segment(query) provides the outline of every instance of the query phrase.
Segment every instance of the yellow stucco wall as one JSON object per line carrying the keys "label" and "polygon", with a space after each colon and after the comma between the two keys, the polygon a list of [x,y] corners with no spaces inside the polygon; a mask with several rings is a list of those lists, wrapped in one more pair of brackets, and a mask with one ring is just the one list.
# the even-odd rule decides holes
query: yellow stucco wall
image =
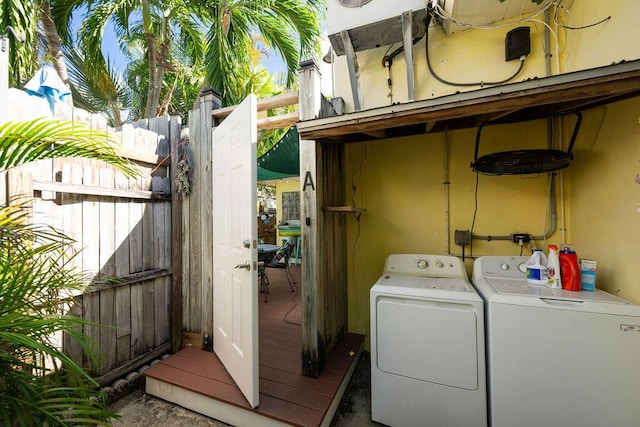
{"label": "yellow stucco wall", "polygon": [[[560,9],[556,15],[558,24],[570,27],[590,26],[610,16],[607,22],[583,29],[574,30],[558,27],[554,21],[554,9],[550,8],[550,17],[548,23],[551,48],[549,59],[552,74],[562,73],[608,65],[616,61],[640,59],[640,50],[635,42],[639,32],[636,19],[640,14],[640,2],[633,0],[618,0],[613,2],[597,0],[581,0],[565,3],[570,6],[567,11]],[[453,82],[484,82],[499,81],[511,76],[518,68],[519,60],[505,61],[505,37],[508,31],[516,27],[527,26],[531,29],[531,52],[527,57],[523,70],[511,83],[547,75],[547,57],[544,52],[545,36],[545,18],[542,13],[521,21],[498,23],[505,26],[488,29],[472,29],[447,35],[439,25],[432,24],[429,34],[429,50],[432,67],[440,77]],[[387,73],[382,64],[383,56],[400,45],[396,44],[390,49],[386,46],[357,53],[361,99],[361,108],[365,110],[408,101],[404,53],[394,59],[391,71],[392,97],[388,97]],[[427,99],[463,91],[475,90],[481,86],[464,87],[450,86],[439,82],[430,75],[426,65],[425,42],[424,38],[414,45],[413,53],[416,100]],[[335,96],[344,98],[347,112],[354,111],[354,106],[345,55],[334,58]]]}
{"label": "yellow stucco wall", "polygon": [[[477,209],[473,234],[499,236],[518,232],[541,236],[550,228],[549,211],[550,182],[548,175],[504,176],[478,176],[478,186],[476,191],[476,175],[470,167],[474,151],[476,131],[472,129],[460,131],[355,144],[346,145],[346,167],[347,195],[368,211],[358,216],[348,216],[349,330],[369,335],[369,289],[381,275],[385,257],[393,253],[425,253],[462,255],[462,247],[454,244],[454,230],[469,230],[472,226],[477,195]],[[525,138],[529,141],[528,148],[541,148],[547,145],[546,126],[544,122],[530,122],[517,125],[518,139],[505,127],[487,127],[482,133],[480,154],[517,148]],[[493,240],[489,242],[473,240],[473,255],[520,255],[520,245],[505,241]],[[537,248],[545,248],[548,243],[561,244],[561,234],[557,232],[547,241],[533,241]],[[468,246],[465,253],[468,273],[472,266]],[[522,249],[525,254],[531,252],[528,244]],[[447,186],[448,181],[449,202],[447,210]],[[352,182],[357,188],[352,193]]]}
{"label": "yellow stucco wall", "polygon": [[[471,171],[476,128],[449,132],[346,145],[346,183],[347,199],[368,210],[365,214],[348,216],[348,268],[349,330],[369,336],[369,290],[381,274],[385,257],[393,253],[429,253],[462,255],[461,248],[453,243],[453,231],[471,229],[476,201],[476,175]],[[585,112],[583,124],[574,149],[575,158],[570,167],[557,174],[555,184],[557,219],[555,231],[547,241],[535,241],[535,247],[545,248],[547,244],[570,245],[582,257],[598,260],[597,287],[640,304],[640,284],[637,279],[637,242],[640,235],[640,214],[635,210],[640,201],[640,185],[634,183],[634,176],[640,172],[640,99],[633,99]],[[565,23],[574,26],[586,25],[611,15],[610,22],[584,30],[558,30],[559,49],[553,51],[552,72],[567,72],[606,65],[625,59],[638,59],[640,52],[634,41],[640,30],[632,20],[640,14],[640,2],[625,0],[614,2],[582,0],[574,2]],[[518,176],[478,176],[476,221],[473,232],[477,235],[506,235],[517,232],[542,235],[549,229],[550,178],[545,174]],[[504,35],[509,27],[498,30],[472,30],[445,36],[438,30],[432,33],[431,62],[441,75],[457,81],[503,78],[517,65],[517,61],[504,63]],[[547,147],[547,129],[544,121],[485,128],[481,142],[481,154],[503,150]],[[364,110],[388,104],[386,72],[379,64],[385,48],[358,53]],[[465,90],[435,82],[426,69],[423,40],[415,46],[416,80],[416,99],[425,99]],[[516,81],[546,74],[542,24],[526,23],[531,26],[531,52],[522,75]],[[473,241],[473,255],[519,255],[520,247],[510,241]],[[346,98],[348,112],[353,106],[343,56],[336,61],[336,95]],[[394,102],[406,102],[405,71],[401,56],[394,62]],[[570,118],[554,123],[556,145],[561,132],[565,148],[574,122]],[[449,198],[447,206],[445,182],[449,182]],[[467,269],[470,274],[472,263],[466,260]],[[525,247],[523,253],[528,254],[531,247]]]}
{"label": "yellow stucco wall", "polygon": [[[291,192],[300,191],[300,183],[299,178],[294,178],[286,179],[276,182],[276,202],[277,206],[276,211],[276,224],[280,224],[282,220],[282,211],[281,207],[282,201],[282,192]],[[276,235],[276,243],[280,245],[280,237],[278,233]]]}
{"label": "yellow stucco wall", "polygon": [[589,111],[585,115],[585,133],[590,135],[589,139],[578,145],[575,151],[576,159],[568,174],[570,214],[573,230],[572,236],[579,254],[586,258],[597,260],[597,287],[640,304],[640,281],[638,277],[638,248],[640,240],[640,214],[637,208],[640,203],[640,186],[634,182],[634,178],[640,171],[640,99],[636,98]]}
{"label": "yellow stucco wall", "polygon": [[640,2],[633,0],[599,1],[595,0],[575,0],[570,10],[570,15],[566,15],[568,19],[573,19],[573,24],[569,20],[567,25],[578,26],[590,25],[608,17],[611,17],[606,23],[581,30],[569,30],[564,51],[567,55],[562,58],[562,69],[566,72],[602,66],[625,60],[634,60],[640,58],[640,49],[636,42],[640,31],[638,25],[638,16],[640,16]]}

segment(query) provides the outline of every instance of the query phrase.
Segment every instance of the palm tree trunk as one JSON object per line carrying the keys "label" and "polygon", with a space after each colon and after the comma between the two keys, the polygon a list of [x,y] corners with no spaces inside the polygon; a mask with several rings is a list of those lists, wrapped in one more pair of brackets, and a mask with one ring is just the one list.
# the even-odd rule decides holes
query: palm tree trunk
{"label": "palm tree trunk", "polygon": [[[68,73],[61,47],[60,38],[51,14],[50,4],[50,0],[42,0],[41,5],[41,23],[42,23],[47,45],[47,49],[53,58],[53,65],[60,78],[69,90],[70,92],[70,85]],[[68,105],[72,107],[73,105],[72,97],[70,94],[66,99]]]}
{"label": "palm tree trunk", "polygon": [[159,102],[159,87],[163,82],[158,81],[156,48],[155,43],[155,37],[153,31],[153,23],[151,17],[151,8],[149,0],[141,0],[141,4],[143,25],[145,35],[147,51],[149,71],[149,84],[145,109],[145,118],[155,117],[156,115]]}
{"label": "palm tree trunk", "polygon": [[[159,91],[158,87],[162,82],[158,82],[157,67],[157,62],[155,44],[155,38],[153,33],[146,32],[145,36],[147,45],[147,51],[149,67],[149,84],[145,109],[145,118],[150,118],[155,117],[159,101]],[[157,92],[158,96],[154,96]]]}

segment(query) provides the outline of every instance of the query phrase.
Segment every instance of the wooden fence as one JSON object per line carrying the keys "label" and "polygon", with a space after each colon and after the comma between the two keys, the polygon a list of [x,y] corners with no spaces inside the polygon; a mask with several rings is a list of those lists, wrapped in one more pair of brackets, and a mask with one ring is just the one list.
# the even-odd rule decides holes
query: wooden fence
{"label": "wooden fence", "polygon": [[[108,129],[104,117],[69,108],[61,117],[71,116],[73,120],[88,123],[94,129],[109,130],[121,148],[122,154],[136,162],[142,174],[140,179],[130,180],[104,162],[84,159],[62,158],[34,163],[10,170],[0,176],[0,203],[9,203],[23,196],[33,197],[32,210],[33,223],[53,226],[75,240],[74,249],[77,253],[69,263],[91,275],[91,285],[86,293],[75,297],[69,306],[69,312],[101,326],[89,326],[85,332],[92,338],[100,358],[98,366],[92,366],[76,343],[65,336],[62,340],[63,349],[75,360],[90,369],[106,383],[171,349],[172,269],[172,208],[168,161],[162,162],[180,140],[181,118],[164,117],[140,121],[117,130]],[[28,99],[17,104],[10,115],[15,119],[28,119],[31,111],[42,111],[32,105],[41,101]]]}

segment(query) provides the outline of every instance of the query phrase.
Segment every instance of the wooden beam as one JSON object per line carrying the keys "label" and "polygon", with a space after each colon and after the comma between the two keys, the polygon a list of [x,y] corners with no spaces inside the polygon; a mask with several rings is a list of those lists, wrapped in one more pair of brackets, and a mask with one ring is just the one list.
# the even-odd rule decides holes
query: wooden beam
{"label": "wooden beam", "polygon": [[144,365],[149,362],[160,357],[171,349],[169,343],[165,343],[136,358],[131,360],[126,364],[115,369],[99,377],[98,383],[103,386],[123,376],[127,373],[133,371],[139,367]]}
{"label": "wooden beam", "polygon": [[408,95],[408,102],[414,102],[414,75],[413,52],[413,38],[412,11],[404,11],[402,14],[402,23],[403,45],[405,56]]}
{"label": "wooden beam", "polygon": [[435,120],[432,121],[428,121],[425,125],[425,133],[429,133],[433,131],[434,126],[439,122]]}
{"label": "wooden beam", "polygon": [[135,273],[112,278],[110,281],[100,281],[92,283],[84,292],[84,295],[124,286],[136,284],[152,280],[156,278],[169,276],[173,272],[172,268],[161,268],[157,269],[153,269]]}
{"label": "wooden beam", "polygon": [[372,130],[370,131],[363,131],[362,133],[364,134],[378,139],[382,139],[386,138],[386,134],[385,130]]}
{"label": "wooden beam", "polygon": [[258,130],[278,129],[290,126],[293,126],[297,124],[299,116],[298,111],[289,113],[276,116],[267,117],[260,119],[258,119],[257,124]]}
{"label": "wooden beam", "polygon": [[524,108],[515,108],[513,109],[507,110],[492,114],[480,115],[476,116],[474,123],[479,126],[482,122],[498,120],[522,110]]}
{"label": "wooden beam", "polygon": [[51,191],[63,193],[111,197],[138,199],[153,200],[170,200],[171,195],[167,194],[155,193],[151,191],[135,190],[129,190],[113,188],[107,188],[84,185],[77,185],[59,182],[46,182],[33,180],[33,190],[44,191]]}
{"label": "wooden beam", "polygon": [[586,105],[591,101],[606,97],[633,96],[640,96],[640,60],[612,66],[545,78],[507,85],[448,95],[442,97],[347,114],[340,116],[299,122],[298,127],[302,139],[332,139],[338,136],[361,133],[367,131],[393,128],[434,121],[455,121],[488,114],[502,114],[528,108],[541,107],[549,113],[558,110],[569,102]]}
{"label": "wooden beam", "polygon": [[[298,104],[299,100],[299,96],[298,92],[289,92],[278,95],[268,98],[257,100],[257,111],[265,111],[281,107]],[[217,109],[212,111],[212,116],[217,119],[221,119],[229,115],[236,107],[236,105]]]}
{"label": "wooden beam", "polygon": [[352,99],[355,111],[361,111],[361,106],[360,99],[361,97],[359,81],[359,67],[356,55],[350,37],[348,30],[344,30],[339,33],[345,49],[345,53],[348,69],[352,94]]}
{"label": "wooden beam", "polygon": [[161,158],[160,156],[156,155],[132,151],[124,149],[118,149],[118,155],[126,158],[130,160],[153,165],[157,165],[161,164],[165,165],[168,164],[168,159]]}

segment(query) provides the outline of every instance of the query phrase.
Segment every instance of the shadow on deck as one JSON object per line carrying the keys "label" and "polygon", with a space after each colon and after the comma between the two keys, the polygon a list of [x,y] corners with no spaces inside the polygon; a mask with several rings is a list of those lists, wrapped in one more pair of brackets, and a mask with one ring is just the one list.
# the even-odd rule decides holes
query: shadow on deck
{"label": "shadow on deck", "polygon": [[[269,270],[270,290],[266,304],[260,294],[259,361],[259,408],[252,409],[216,355],[193,347],[187,347],[145,371],[147,393],[224,422],[235,426],[276,425],[312,426],[329,426],[356,366],[363,343],[363,335],[347,334],[335,347],[325,365],[324,371],[318,379],[304,377],[301,373],[302,340],[300,323],[301,311],[299,290],[292,293],[283,270]],[[295,278],[300,284],[300,266],[291,266]]]}

